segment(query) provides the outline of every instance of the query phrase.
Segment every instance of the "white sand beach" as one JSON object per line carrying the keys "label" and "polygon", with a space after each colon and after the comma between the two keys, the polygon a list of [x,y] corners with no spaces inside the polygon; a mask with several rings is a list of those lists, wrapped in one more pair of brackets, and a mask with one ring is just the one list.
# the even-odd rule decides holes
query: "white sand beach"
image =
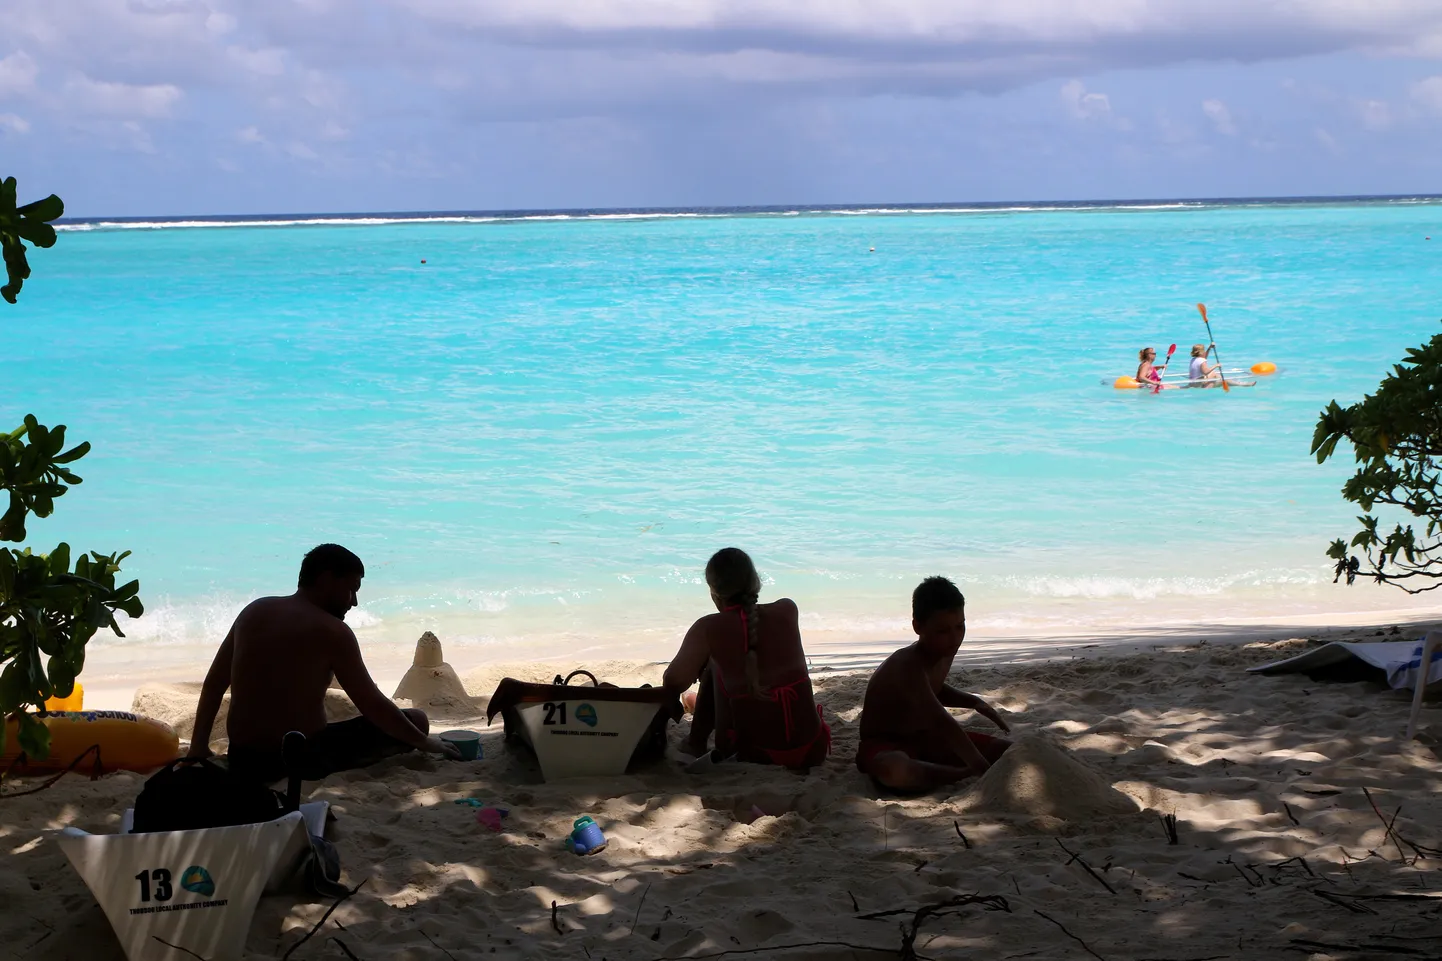
{"label": "white sand beach", "polygon": [[[925,958],[1164,959],[1442,957],[1442,793],[1442,714],[1429,703],[1418,741],[1402,740],[1409,696],[1372,682],[1336,683],[1246,674],[1244,668],[1293,654],[1318,641],[1315,635],[1229,644],[1152,642],[1143,650],[1096,647],[1053,659],[990,664],[960,659],[951,682],[981,694],[1006,713],[1019,743],[988,775],[957,790],[908,799],[880,793],[853,765],[865,670],[818,670],[813,678],[836,737],[833,757],[806,776],[753,765],[723,765],[704,777],[668,760],[615,779],[543,783],[534,760],[504,745],[499,725],[484,727],[484,699],[502,675],[549,680],[555,665],[490,665],[461,674],[474,701],[436,722],[482,730],[484,759],[472,764],[409,756],[309,786],[310,796],[330,800],[347,883],[367,881],[292,958],[446,959]],[[92,781],[73,774],[43,793],[1,801],[0,940],[7,954],[35,961],[118,959],[121,952],[99,908],[53,842],[59,827],[112,832],[144,780],[123,772]],[[330,904],[289,895],[263,898],[245,947],[246,958],[280,958],[319,920]],[[136,707],[187,732],[196,687],[153,685],[140,691]],[[561,847],[572,819],[586,813],[600,822],[611,844],[597,856],[580,858]],[[584,664],[616,684],[658,681],[661,667],[639,661]],[[476,798],[511,810],[501,834],[483,828],[461,798]],[[1418,636],[1420,624],[1393,635],[1389,626],[1331,632],[1326,640]],[[1177,843],[1170,843],[1162,818],[1177,818]],[[6,782],[7,792],[36,784],[29,778]]]}

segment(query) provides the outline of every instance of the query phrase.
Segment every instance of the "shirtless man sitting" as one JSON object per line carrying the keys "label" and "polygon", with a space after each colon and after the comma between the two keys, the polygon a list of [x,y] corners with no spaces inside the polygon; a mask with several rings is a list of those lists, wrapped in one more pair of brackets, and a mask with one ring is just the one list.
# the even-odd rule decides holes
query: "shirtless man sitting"
{"label": "shirtless man sitting", "polygon": [[965,634],[964,597],[954,584],[943,577],[929,577],[915,589],[912,600],[913,626],[918,641],[891,654],[874,673],[867,687],[860,723],[860,738],[856,766],[886,788],[898,792],[923,792],[985,772],[1011,744],[1004,738],[965,731],[946,708],[970,709],[984,716],[1004,732],[1010,731],[1005,721],[980,697],[954,689],[945,683]]}
{"label": "shirtless man sitting", "polygon": [[[428,734],[428,720],[423,710],[402,710],[380,691],[366,668],[355,635],[342,619],[355,605],[365,567],[349,549],[326,543],[308,552],[301,565],[297,592],[287,597],[266,597],[251,602],[237,617],[213,661],[202,687],[189,755],[193,757],[209,757],[212,728],[225,691],[232,690],[228,722],[230,767],[239,776],[270,783],[289,775],[282,754],[282,740],[289,731],[303,732],[307,739],[300,772],[305,780],[320,780],[336,772],[366,766],[387,757],[414,750],[460,758],[456,748]],[[362,714],[357,718],[328,724],[323,702],[333,674]]]}

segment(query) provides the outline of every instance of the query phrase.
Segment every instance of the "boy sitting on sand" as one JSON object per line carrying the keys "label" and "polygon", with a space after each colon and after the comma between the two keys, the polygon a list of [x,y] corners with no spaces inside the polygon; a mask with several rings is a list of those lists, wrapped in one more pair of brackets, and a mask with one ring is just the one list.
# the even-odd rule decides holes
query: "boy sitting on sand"
{"label": "boy sitting on sand", "polygon": [[965,633],[964,597],[952,582],[940,576],[927,578],[915,589],[912,599],[913,626],[918,641],[890,655],[874,673],[865,691],[856,766],[886,788],[897,792],[923,792],[985,772],[1012,743],[1001,737],[965,731],[946,708],[962,708],[977,711],[1006,733],[1010,728],[991,706],[975,695],[956,690],[945,683]]}

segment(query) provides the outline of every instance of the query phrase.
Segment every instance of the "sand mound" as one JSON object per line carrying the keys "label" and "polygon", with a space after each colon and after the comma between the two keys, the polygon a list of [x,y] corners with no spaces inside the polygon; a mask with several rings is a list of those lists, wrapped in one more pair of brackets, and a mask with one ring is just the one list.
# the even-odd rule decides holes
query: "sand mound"
{"label": "sand mound", "polygon": [[[193,733],[196,714],[202,683],[158,683],[144,684],[137,688],[130,708],[133,713],[163,721],[173,727],[180,738],[189,740]],[[327,721],[336,721],[355,716],[358,712],[344,692],[329,690],[324,698]],[[212,745],[227,737],[227,726],[230,697],[229,692],[223,696],[212,730]]]}
{"label": "sand mound", "polygon": [[1136,813],[1137,805],[1131,798],[1115,789],[1097,773],[1062,748],[1041,737],[1021,738],[980,778],[957,798],[965,810],[1053,817],[1065,821]]}
{"label": "sand mound", "polygon": [[[132,713],[153,718],[171,725],[180,737],[188,739],[193,731],[196,710],[202,685],[198,683],[150,683],[141,685],[136,689],[131,706]],[[214,727],[217,734],[223,733],[229,706],[229,694],[223,697]]]}

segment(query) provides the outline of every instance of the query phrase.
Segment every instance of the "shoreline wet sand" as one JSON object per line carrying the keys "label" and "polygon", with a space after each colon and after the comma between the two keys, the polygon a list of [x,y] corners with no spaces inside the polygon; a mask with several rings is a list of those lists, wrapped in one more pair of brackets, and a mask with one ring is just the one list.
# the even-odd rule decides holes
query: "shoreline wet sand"
{"label": "shoreline wet sand", "polygon": [[[1215,644],[1232,645],[1261,640],[1309,639],[1330,640],[1361,632],[1420,637],[1434,621],[1442,621],[1442,609],[1429,612],[1415,607],[1388,611],[1364,611],[1270,618],[1223,619],[1127,630],[1099,630],[1014,637],[972,630],[957,655],[956,664],[1000,664],[1145,651],[1159,645]],[[202,680],[221,637],[201,643],[162,646],[110,643],[88,651],[84,676],[86,706],[91,709],[130,710],[136,689],[148,682],[182,683]],[[663,665],[680,644],[680,632],[661,641],[598,637],[580,646],[556,641],[535,645],[518,642],[482,646],[454,644],[440,633],[448,660],[463,674],[500,663],[554,663],[558,666],[582,662],[626,660]],[[802,630],[812,673],[868,669],[914,638],[830,639],[836,635]],[[377,646],[359,634],[367,664],[382,690],[393,691],[411,663],[414,640]]]}

